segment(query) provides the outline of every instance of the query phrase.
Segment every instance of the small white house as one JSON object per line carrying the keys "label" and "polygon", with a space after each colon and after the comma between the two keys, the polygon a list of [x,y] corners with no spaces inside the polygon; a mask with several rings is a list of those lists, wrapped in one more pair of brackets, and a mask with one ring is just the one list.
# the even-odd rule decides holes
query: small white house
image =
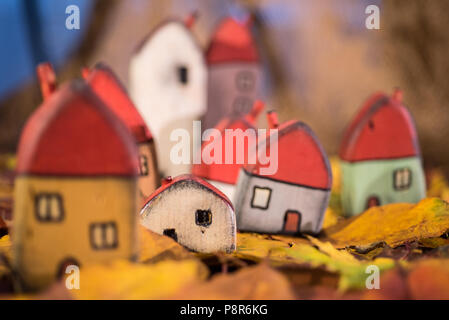
{"label": "small white house", "polygon": [[176,175],[190,172],[190,164],[173,164],[169,157],[171,148],[177,143],[170,140],[170,135],[173,129],[182,128],[192,133],[192,121],[199,120],[206,110],[207,78],[207,71],[203,52],[188,26],[184,22],[176,20],[169,20],[156,27],[144,40],[135,53],[131,60],[129,68],[130,94],[143,118],[152,131],[155,138],[159,169],[164,175]]}
{"label": "small white house", "polygon": [[168,236],[191,250],[208,253],[217,251],[232,252],[236,247],[236,224],[234,210],[232,205],[228,198],[217,189],[202,179],[191,175],[182,175],[173,179],[167,178],[163,186],[158,189],[148,200],[140,212],[142,225],[148,229],[159,234]]}

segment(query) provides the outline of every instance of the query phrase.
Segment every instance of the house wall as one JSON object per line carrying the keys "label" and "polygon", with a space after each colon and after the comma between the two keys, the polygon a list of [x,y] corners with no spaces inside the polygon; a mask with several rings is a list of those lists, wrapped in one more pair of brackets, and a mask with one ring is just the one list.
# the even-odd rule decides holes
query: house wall
{"label": "house wall", "polygon": [[[331,190],[327,191],[297,186],[249,175],[241,169],[236,194],[236,209],[237,225],[239,230],[272,233],[278,233],[282,232],[285,214],[289,210],[295,210],[301,212],[301,232],[312,233],[318,233],[321,229],[324,213],[327,207]],[[269,188],[272,190],[268,209],[251,208],[251,203],[254,186]]]}
{"label": "house wall", "polygon": [[[179,183],[164,191],[143,208],[141,215],[141,224],[150,230],[162,235],[165,229],[175,229],[177,236],[177,241],[181,244],[193,250],[200,252],[210,252],[221,251],[230,252],[235,250],[236,240],[236,225],[234,212],[230,206],[223,200],[212,192],[193,182]],[[196,225],[196,210],[211,210],[212,214],[212,223],[206,227]]]}
{"label": "house wall", "polygon": [[[16,179],[15,190],[15,195],[13,245],[13,267],[18,270],[28,286],[32,288],[42,288],[54,281],[59,266],[66,258],[74,258],[82,266],[92,263],[99,263],[117,259],[130,259],[137,256],[137,221],[138,217],[137,202],[137,187],[134,179],[126,178],[93,178],[29,177],[21,176]],[[56,193],[62,197],[64,212],[64,219],[60,222],[42,222],[37,220],[35,210],[35,196],[41,192]],[[116,221],[118,246],[114,249],[93,249],[90,240],[90,223],[103,223]]]}
{"label": "house wall", "polygon": [[[215,127],[220,120],[234,111],[241,112],[236,115],[245,115],[252,109],[254,100],[260,96],[262,81],[261,67],[255,63],[222,63],[218,64],[209,65],[207,101],[208,108],[203,120],[203,130],[210,128]],[[253,86],[245,88],[237,86],[237,75],[241,73],[248,73],[254,80]],[[235,105],[239,106],[237,111]]]}
{"label": "house wall", "polygon": [[[415,157],[387,160],[364,161],[352,163],[341,161],[342,175],[342,201],[343,209],[346,215],[351,216],[356,215],[366,210],[366,205],[367,199],[371,196],[377,196],[380,200],[381,205],[391,203],[402,202],[415,203],[425,197],[425,178],[420,158]],[[394,189],[393,176],[394,171],[403,168],[408,168],[412,171],[411,185],[409,189],[399,191]]]}
{"label": "house wall", "polygon": [[[152,133],[155,139],[159,169],[164,175],[177,175],[190,172],[190,164],[174,164],[170,159],[170,151],[177,142],[170,141],[170,135],[173,130],[181,128],[187,130],[192,138],[192,121],[199,120],[206,110],[206,104],[207,70],[202,50],[195,42],[189,30],[179,23],[175,22],[160,27],[136,55],[132,57],[129,69],[129,92],[139,111]],[[180,84],[177,69],[180,65],[188,68],[188,83]]]}
{"label": "house wall", "polygon": [[[156,153],[155,149],[154,142],[145,142],[138,145],[139,154],[140,170],[145,170],[149,173],[146,175],[140,175],[138,180],[139,198],[139,203],[143,204],[146,198],[148,198],[156,189],[159,184],[159,174],[157,170],[156,159]],[[145,157],[146,164],[144,163],[141,157]]]}

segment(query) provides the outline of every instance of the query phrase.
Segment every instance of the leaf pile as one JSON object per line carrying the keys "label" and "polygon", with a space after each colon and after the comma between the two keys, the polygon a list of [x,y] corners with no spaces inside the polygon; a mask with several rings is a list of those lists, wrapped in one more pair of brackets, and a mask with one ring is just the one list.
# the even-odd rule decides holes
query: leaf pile
{"label": "leaf pile", "polygon": [[[139,230],[140,254],[136,262],[118,260],[105,264],[86,265],[81,269],[79,290],[67,290],[65,278],[40,293],[20,292],[15,275],[9,264],[11,257],[11,242],[7,231],[8,223],[0,219],[0,230],[7,230],[0,237],[0,295],[6,298],[21,299],[344,299],[449,299],[449,205],[445,200],[449,200],[449,184],[440,170],[428,171],[428,197],[416,204],[400,203],[371,208],[357,217],[343,218],[340,197],[340,174],[338,160],[332,158],[331,165],[335,175],[329,207],[326,212],[321,234],[313,236],[305,235],[298,237],[250,233],[237,233],[237,250],[231,254],[218,253],[202,254],[191,252],[170,238],[156,234],[140,226]],[[0,176],[0,204],[11,203],[12,187],[8,179]],[[365,287],[371,266],[376,266],[380,273],[380,290],[370,290]]]}

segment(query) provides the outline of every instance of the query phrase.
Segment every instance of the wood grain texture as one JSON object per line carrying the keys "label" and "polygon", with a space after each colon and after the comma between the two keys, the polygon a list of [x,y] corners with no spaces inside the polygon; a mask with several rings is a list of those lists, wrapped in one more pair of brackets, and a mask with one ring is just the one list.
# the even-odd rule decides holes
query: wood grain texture
{"label": "wood grain texture", "polygon": [[231,252],[236,249],[236,226],[234,210],[231,203],[224,194],[202,179],[189,175],[184,175],[176,178],[156,191],[150,198],[141,211],[141,224],[156,233],[170,236],[183,245],[192,250],[205,253],[218,251]]}

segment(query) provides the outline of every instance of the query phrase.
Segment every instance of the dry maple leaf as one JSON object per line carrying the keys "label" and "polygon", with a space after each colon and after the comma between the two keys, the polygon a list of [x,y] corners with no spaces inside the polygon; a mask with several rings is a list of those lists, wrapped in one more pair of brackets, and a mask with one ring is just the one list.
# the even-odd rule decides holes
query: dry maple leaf
{"label": "dry maple leaf", "polygon": [[371,208],[353,219],[341,229],[334,230],[334,232],[328,235],[330,240],[338,247],[361,246],[367,246],[379,242],[384,242],[393,248],[408,242],[418,241],[424,239],[438,237],[445,233],[449,230],[449,206],[447,202],[437,198],[425,198],[416,205],[402,203],[392,204]]}

